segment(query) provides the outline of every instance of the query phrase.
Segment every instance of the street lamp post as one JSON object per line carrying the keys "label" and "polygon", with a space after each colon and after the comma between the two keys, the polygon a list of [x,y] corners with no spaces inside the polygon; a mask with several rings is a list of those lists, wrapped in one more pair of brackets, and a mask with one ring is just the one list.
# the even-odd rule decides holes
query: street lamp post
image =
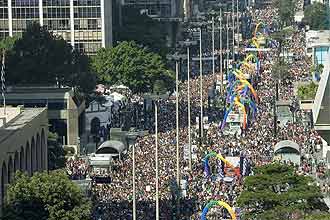
{"label": "street lamp post", "polygon": [[190,41],[188,38],[187,40],[182,43],[187,47],[187,77],[188,95],[187,93],[188,99],[188,139],[189,157],[189,169],[192,170],[192,157],[191,138],[191,108],[190,87],[190,46],[194,45],[198,42],[194,41]]}
{"label": "street lamp post", "polygon": [[155,151],[156,169],[156,220],[159,220],[159,172],[158,149],[158,106],[157,99],[155,102]]}
{"label": "street lamp post", "polygon": [[215,33],[214,22],[214,16],[212,16],[212,67],[213,79],[215,76],[215,35],[214,31]]}
{"label": "street lamp post", "polygon": [[239,2],[240,1],[236,0],[237,6],[236,4],[237,12],[237,35],[238,37],[237,42],[237,46],[239,50],[240,40],[239,36],[240,34],[239,35],[240,31],[239,33],[240,30],[239,15]]}
{"label": "street lamp post", "polygon": [[203,143],[203,75],[202,58],[202,27],[200,27],[200,46],[200,131],[201,131],[200,136],[201,146]]}
{"label": "street lamp post", "polygon": [[235,6],[234,8],[235,5],[234,0],[232,0],[232,31],[233,37],[232,41],[233,53],[233,61],[235,61],[235,8],[234,10]]}
{"label": "street lamp post", "polygon": [[229,55],[230,51],[229,46],[229,16],[230,15],[226,14],[226,42],[227,40],[226,45],[227,43],[226,48],[226,68],[228,71],[229,65]]}
{"label": "street lamp post", "polygon": [[[132,155],[133,159],[133,220],[136,220],[136,196],[135,181],[135,144],[133,144],[133,151],[132,149],[133,153],[132,151],[133,157]],[[158,159],[158,156],[157,157]]]}
{"label": "street lamp post", "polygon": [[222,9],[220,5],[220,19],[219,17],[220,25],[220,34],[219,41],[220,45],[219,43],[220,50],[219,48],[220,56],[220,72],[221,82],[221,86],[220,91],[222,95],[223,85],[223,63],[222,58],[223,60],[222,53]]}

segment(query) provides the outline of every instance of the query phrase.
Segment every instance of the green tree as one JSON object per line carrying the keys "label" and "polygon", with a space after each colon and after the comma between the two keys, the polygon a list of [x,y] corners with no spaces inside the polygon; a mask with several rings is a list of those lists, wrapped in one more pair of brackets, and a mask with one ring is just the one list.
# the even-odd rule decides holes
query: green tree
{"label": "green tree", "polygon": [[298,86],[298,97],[301,99],[314,99],[316,95],[318,87],[318,85],[313,82],[310,83],[306,85],[302,85]]}
{"label": "green tree", "polygon": [[272,75],[273,79],[279,80],[283,80],[289,76],[289,67],[287,63],[280,60],[273,65],[272,70]]}
{"label": "green tree", "polygon": [[48,146],[48,168],[49,170],[53,170],[60,169],[65,167],[66,158],[65,157],[65,153],[63,148],[59,142],[58,139],[58,135],[55,133],[49,132],[48,134],[48,138],[47,142]]}
{"label": "green tree", "polygon": [[125,41],[112,48],[103,48],[99,50],[97,54],[93,59],[93,67],[98,76],[101,81],[111,85],[118,84],[122,84],[130,88],[135,93],[152,92],[154,85],[157,80],[163,81],[168,90],[173,87],[173,72],[166,69],[161,57],[153,52],[149,52],[148,49],[139,46],[134,42],[127,42]]}
{"label": "green tree", "polygon": [[274,5],[277,9],[278,7],[278,12],[280,20],[280,26],[283,27],[288,26],[292,24],[294,20],[294,17],[296,9],[296,1],[294,0],[276,0],[274,1]]}
{"label": "green tree", "polygon": [[166,45],[166,29],[164,29],[165,24],[163,22],[154,20],[145,14],[141,14],[138,9],[127,6],[122,8],[122,24],[120,27],[119,23],[114,25],[114,42],[130,41],[134,41],[138,44],[146,46],[150,48],[154,52],[159,54],[164,57],[168,53],[168,48]]}
{"label": "green tree", "polygon": [[310,26],[310,29],[315,30],[323,30],[327,29],[329,25],[328,22],[327,15],[326,11],[327,9],[325,5],[319,2],[314,2],[314,3],[306,7],[304,11],[304,22]]}
{"label": "green tree", "polygon": [[54,85],[58,82],[60,85],[69,86],[74,86],[86,92],[95,86],[96,77],[89,76],[89,62],[87,57],[72,49],[71,45],[66,42],[63,38],[54,35],[47,30],[45,26],[41,28],[39,24],[33,23],[23,33],[20,39],[16,40],[9,57],[7,67],[9,73],[7,81],[11,84],[34,84],[38,85],[43,84]]}
{"label": "green tree", "polygon": [[297,175],[293,167],[277,163],[271,164],[255,168],[255,175],[246,178],[244,184],[244,189],[238,199],[238,205],[244,209],[244,219],[267,220],[301,219],[308,216],[317,210],[325,214],[328,210],[328,208],[322,200],[323,196],[311,177],[301,175]]}
{"label": "green tree", "polygon": [[38,219],[43,220],[86,220],[90,219],[91,209],[91,204],[84,196],[79,187],[68,178],[64,171],[52,171],[48,174],[47,172],[40,173],[36,173],[31,177],[29,177],[25,174],[18,172],[13,183],[9,185],[2,219],[7,220],[34,220]]}

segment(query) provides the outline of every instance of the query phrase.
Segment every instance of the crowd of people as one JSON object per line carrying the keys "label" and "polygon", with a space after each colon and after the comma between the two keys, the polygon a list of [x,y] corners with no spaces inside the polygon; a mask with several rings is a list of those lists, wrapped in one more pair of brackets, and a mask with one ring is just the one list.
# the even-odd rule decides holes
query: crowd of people
{"label": "crowd of people", "polygon": [[[321,138],[316,132],[300,120],[290,121],[278,127],[275,135],[273,119],[273,106],[275,90],[275,83],[270,73],[272,69],[277,51],[271,51],[264,54],[262,60],[263,65],[256,88],[259,98],[258,113],[255,119],[249,121],[249,126],[240,136],[234,135],[224,135],[219,128],[219,120],[207,122],[204,130],[202,144],[199,138],[199,127],[195,120],[200,114],[200,77],[195,77],[190,81],[192,125],[191,133],[193,150],[192,155],[192,165],[191,170],[186,155],[188,139],[188,128],[187,81],[181,82],[179,97],[179,145],[180,157],[179,164],[181,185],[177,186],[176,133],[176,126],[175,95],[159,102],[159,118],[158,151],[160,219],[170,219],[174,212],[182,220],[195,220],[199,219],[204,206],[211,200],[223,200],[233,207],[237,207],[237,199],[243,188],[243,181],[241,177],[234,175],[232,181],[226,182],[217,176],[217,164],[215,160],[210,161],[214,176],[206,177],[203,168],[203,158],[207,153],[214,151],[228,157],[238,157],[242,154],[246,156],[252,165],[260,165],[270,162],[274,155],[274,147],[280,140],[292,140],[299,145],[303,154],[312,154],[321,143]],[[108,219],[125,220],[132,219],[133,181],[133,161],[132,148],[135,147],[135,174],[137,219],[146,220],[155,218],[156,181],[155,177],[156,169],[155,134],[150,134],[139,138],[110,174],[111,178],[111,184],[94,184],[92,190],[95,204],[94,219]],[[285,79],[280,82],[279,99],[293,101],[295,98],[293,86],[296,81],[310,80],[309,70],[312,60],[306,55],[304,30],[294,26],[294,33],[288,41],[288,50],[294,54],[295,62],[289,64],[290,70]],[[217,114],[218,109],[208,108],[208,98],[209,90],[216,80],[212,74],[204,74],[203,79],[203,103],[205,111],[204,115]],[[270,7],[265,9],[252,11],[254,22],[261,21],[272,27],[278,12]],[[230,217],[226,209],[212,209],[208,215],[208,220]],[[306,174],[313,172],[311,163],[307,158],[300,167],[301,173]],[[71,162],[68,168],[72,174],[79,173],[82,165]],[[320,163],[317,169],[319,176],[324,175],[324,167]],[[298,109],[295,114],[301,118],[307,113]],[[329,192],[330,186],[323,185],[322,188],[324,192]],[[236,208],[236,213],[241,212]]]}

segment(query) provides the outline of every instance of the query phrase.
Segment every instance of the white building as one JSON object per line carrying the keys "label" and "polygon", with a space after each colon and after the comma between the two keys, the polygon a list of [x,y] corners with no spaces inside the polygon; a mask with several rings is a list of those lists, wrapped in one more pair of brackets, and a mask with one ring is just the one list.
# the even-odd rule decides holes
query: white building
{"label": "white building", "polygon": [[55,34],[62,36],[67,41],[75,48],[87,54],[92,54],[101,47],[112,46],[112,0],[0,0],[0,39],[9,36],[21,35],[28,25],[35,22],[39,23],[41,26],[45,26]]}
{"label": "white building", "polygon": [[330,62],[329,57],[330,37],[330,30],[310,30],[306,32],[307,52],[307,54],[313,57],[313,63],[316,64],[321,64],[325,65]]}

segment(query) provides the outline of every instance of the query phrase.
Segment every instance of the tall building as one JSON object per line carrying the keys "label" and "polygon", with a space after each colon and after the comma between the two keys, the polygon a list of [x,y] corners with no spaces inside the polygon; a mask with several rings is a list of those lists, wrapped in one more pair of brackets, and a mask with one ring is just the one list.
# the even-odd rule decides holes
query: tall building
{"label": "tall building", "polygon": [[122,0],[122,5],[127,6],[131,6],[137,8],[142,12],[146,12],[149,16],[154,17],[165,18],[169,18],[180,17],[183,10],[183,6],[181,0]]}
{"label": "tall building", "polygon": [[99,48],[113,45],[112,44],[112,0],[0,0],[0,39],[9,36],[21,35],[28,25],[34,22],[38,22],[42,26],[46,27],[55,34],[61,36],[77,49],[88,54],[93,54]]}

